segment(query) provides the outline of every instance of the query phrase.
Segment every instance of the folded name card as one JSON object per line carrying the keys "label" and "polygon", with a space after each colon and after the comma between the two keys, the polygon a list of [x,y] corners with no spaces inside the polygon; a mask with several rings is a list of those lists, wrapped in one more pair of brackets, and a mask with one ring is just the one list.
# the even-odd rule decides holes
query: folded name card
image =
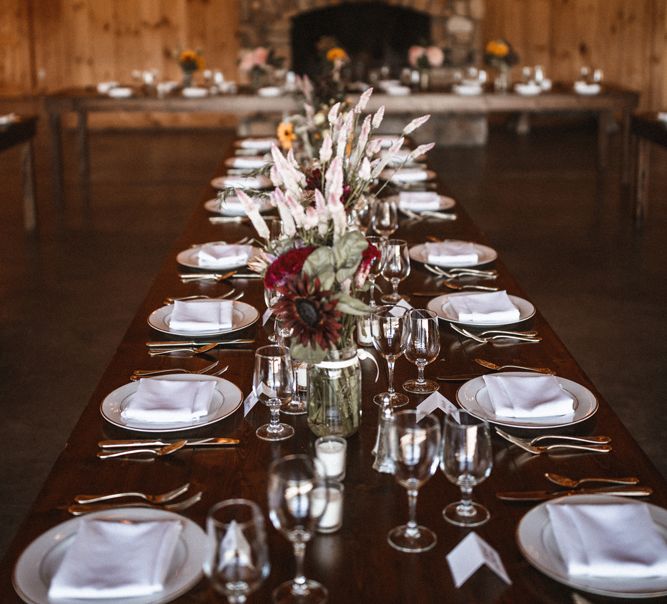
{"label": "folded name card", "polygon": [[454,581],[455,587],[459,588],[484,564],[508,584],[512,583],[496,550],[474,532],[467,536],[446,556]]}

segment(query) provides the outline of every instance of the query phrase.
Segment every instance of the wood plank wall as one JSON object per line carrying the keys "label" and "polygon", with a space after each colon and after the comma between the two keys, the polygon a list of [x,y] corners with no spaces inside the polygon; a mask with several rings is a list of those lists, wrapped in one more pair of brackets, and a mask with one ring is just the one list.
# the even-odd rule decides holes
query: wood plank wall
{"label": "wood plank wall", "polygon": [[[236,35],[239,8],[237,0],[0,0],[0,95],[33,94],[69,86],[91,84],[108,78],[128,82],[133,69],[158,68],[165,78],[178,78],[179,71],[170,54],[178,48],[198,47],[204,50],[208,66],[221,69],[234,78],[238,46]],[[510,40],[517,48],[523,63],[544,65],[550,77],[556,80],[573,80],[582,64],[603,68],[608,80],[642,91],[642,109],[667,109],[667,0],[487,0],[483,39],[501,36]]]}

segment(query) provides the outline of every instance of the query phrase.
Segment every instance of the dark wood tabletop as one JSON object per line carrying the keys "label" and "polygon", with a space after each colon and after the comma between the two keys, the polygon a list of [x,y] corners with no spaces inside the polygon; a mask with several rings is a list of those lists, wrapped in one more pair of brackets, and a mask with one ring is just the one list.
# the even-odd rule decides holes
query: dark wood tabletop
{"label": "dark wood tabletop", "polygon": [[19,116],[17,120],[6,124],[0,125],[0,152],[30,140],[35,136],[38,119],[36,116]]}
{"label": "dark wood tabletop", "polygon": [[632,133],[636,136],[644,138],[656,144],[667,147],[667,120],[659,119],[656,112],[646,113],[637,114],[632,116]]}
{"label": "dark wood tabletop", "polygon": [[[451,526],[442,519],[442,507],[458,498],[458,489],[439,472],[421,489],[417,513],[419,522],[436,531],[438,546],[426,554],[402,554],[387,545],[386,532],[407,519],[407,495],[391,476],[375,472],[371,467],[378,410],[370,399],[387,385],[384,362],[379,383],[373,383],[374,368],[363,362],[363,417],[360,431],[349,439],[343,527],[337,534],[316,536],[307,546],[306,573],[329,588],[331,603],[376,602],[541,602],[557,604],[571,601],[572,590],[550,579],[533,568],[520,553],[514,539],[518,522],[531,506],[499,502],[494,495],[500,490],[549,489],[543,472],[552,471],[575,477],[635,475],[656,491],[647,501],[667,507],[667,484],[538,311],[524,327],[537,329],[544,339],[541,343],[504,346],[480,345],[460,337],[445,324],[441,325],[442,359],[427,367],[427,376],[481,371],[472,359],[478,356],[497,362],[549,367],[590,389],[601,403],[594,417],[564,432],[579,434],[603,434],[611,436],[614,451],[608,454],[557,454],[532,456],[494,436],[494,468],[489,478],[474,489],[474,498],[490,508],[492,518],[476,532],[498,550],[513,583],[510,587],[484,568],[459,589],[455,589],[445,556],[470,531]],[[0,602],[19,601],[12,588],[11,571],[23,548],[45,531],[70,518],[62,508],[77,494],[133,490],[161,493],[189,480],[194,490],[204,490],[203,500],[183,514],[203,526],[207,511],[215,502],[232,497],[247,497],[257,502],[267,516],[267,468],[273,459],[295,452],[312,453],[314,437],[307,428],[305,417],[282,418],[296,427],[296,437],[274,445],[257,439],[253,431],[268,419],[268,410],[258,404],[244,420],[241,411],[216,424],[192,433],[198,436],[234,436],[241,439],[241,447],[221,450],[185,450],[151,463],[96,459],[97,441],[102,438],[135,438],[137,434],[112,427],[100,417],[100,403],[109,392],[127,383],[131,371],[138,368],[203,367],[207,359],[150,358],[144,342],[160,337],[145,323],[149,313],[162,306],[164,297],[199,293],[220,294],[229,287],[224,284],[181,284],[175,255],[195,243],[234,239],[254,233],[250,225],[211,225],[202,204],[215,193],[207,187],[182,235],[176,242],[154,282],[3,561],[0,588]],[[427,221],[403,224],[395,236],[420,243],[427,234],[488,243],[458,204],[456,222]],[[294,561],[290,545],[275,529],[268,527],[272,573],[251,602],[269,602],[271,590],[294,573]],[[249,394],[254,352],[222,349],[212,355],[231,367],[224,376]],[[415,262],[411,276],[401,284],[400,292],[434,289],[448,292],[440,282]],[[243,300],[264,311],[262,282],[236,280],[233,285],[246,293]],[[221,601],[204,580],[177,601],[191,603]],[[527,297],[499,259],[494,265],[500,272],[499,284],[511,294]],[[417,374],[415,366],[402,359],[397,362],[396,385]],[[259,323],[239,335],[256,337],[256,346],[266,343],[266,333]],[[441,393],[454,402],[459,384],[441,383]],[[426,299],[411,299],[414,305],[425,305]],[[585,595],[591,601],[606,601],[600,597]],[[411,395],[411,407],[421,400]]]}

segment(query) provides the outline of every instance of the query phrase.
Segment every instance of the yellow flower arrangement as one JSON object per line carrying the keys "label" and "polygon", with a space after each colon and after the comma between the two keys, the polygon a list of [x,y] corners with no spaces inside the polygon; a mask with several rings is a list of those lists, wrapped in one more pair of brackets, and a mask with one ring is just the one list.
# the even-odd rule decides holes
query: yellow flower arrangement
{"label": "yellow flower arrangement", "polygon": [[496,57],[501,58],[505,57],[509,52],[509,47],[504,41],[500,40],[492,40],[487,43],[485,50],[487,54],[492,55]]}
{"label": "yellow flower arrangement", "polygon": [[484,59],[486,64],[498,69],[508,68],[518,63],[519,56],[508,41],[504,39],[498,38],[489,41],[485,47]]}
{"label": "yellow flower arrangement", "polygon": [[340,61],[348,61],[349,57],[345,50],[340,47],[336,46],[329,49],[326,54],[326,59],[331,62]]}
{"label": "yellow flower arrangement", "polygon": [[180,52],[178,58],[179,64],[183,71],[188,72],[194,72],[203,68],[204,66],[204,60],[199,50],[186,49]]}
{"label": "yellow flower arrangement", "polygon": [[297,138],[297,137],[294,131],[294,125],[290,122],[281,122],[277,128],[277,136],[280,143],[282,149],[286,151],[291,150],[293,143]]}

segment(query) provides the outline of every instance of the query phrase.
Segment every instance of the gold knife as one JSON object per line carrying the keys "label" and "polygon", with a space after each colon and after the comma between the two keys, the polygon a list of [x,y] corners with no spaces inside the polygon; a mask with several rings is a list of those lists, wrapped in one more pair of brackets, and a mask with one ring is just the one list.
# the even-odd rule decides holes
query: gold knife
{"label": "gold knife", "polygon": [[[102,440],[98,442],[98,446],[103,449],[118,448],[147,447],[157,446],[157,447],[170,445],[172,441],[157,439],[137,439],[133,440]],[[219,437],[210,437],[212,438],[194,439],[186,440],[184,447],[203,447],[226,446],[235,446],[240,444],[240,440],[235,438]]]}
{"label": "gold knife", "polygon": [[644,497],[649,496],[653,493],[653,489],[649,487],[630,486],[632,487],[612,487],[581,489],[577,489],[562,491],[548,491],[544,490],[532,491],[500,492],[496,493],[496,497],[504,501],[515,502],[535,502],[542,501],[575,495],[584,495],[601,494],[621,496]]}

